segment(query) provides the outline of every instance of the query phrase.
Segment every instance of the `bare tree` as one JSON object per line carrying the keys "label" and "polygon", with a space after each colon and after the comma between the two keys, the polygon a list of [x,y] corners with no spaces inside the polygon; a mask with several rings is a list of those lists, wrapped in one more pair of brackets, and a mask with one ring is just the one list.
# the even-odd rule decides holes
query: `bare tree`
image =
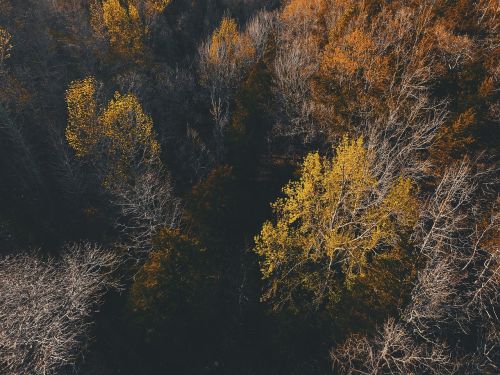
{"label": "bare tree", "polygon": [[311,115],[311,105],[309,99],[310,79],[317,69],[314,59],[315,54],[301,40],[296,41],[291,41],[286,44],[280,44],[274,63],[274,90],[283,112],[282,118],[276,125],[274,131],[275,135],[289,137],[298,136],[302,136],[306,142],[315,136],[317,130],[313,125]]}
{"label": "bare tree", "polygon": [[388,118],[380,118],[372,122],[364,122],[359,130],[359,134],[364,136],[367,140],[368,147],[372,150],[375,157],[376,174],[381,181],[387,180],[392,181],[402,176],[406,176],[416,180],[426,176],[431,166],[426,158],[426,153],[433,144],[440,129],[446,121],[448,113],[445,102],[436,103],[429,100],[426,94],[422,93],[417,96],[413,104],[403,114],[397,110],[389,112]]}
{"label": "bare tree", "polygon": [[[497,197],[489,191],[496,185],[494,175],[483,172],[474,172],[475,167],[468,160],[448,170],[443,177],[423,212],[420,229],[417,233],[419,250],[427,259],[426,265],[419,275],[417,284],[413,291],[411,302],[401,317],[413,327],[413,331],[423,340],[430,342],[440,338],[452,342],[462,335],[471,341],[475,339],[475,351],[467,352],[456,342],[455,351],[464,359],[461,365],[480,373],[494,373],[497,369],[498,357],[497,350],[500,343],[500,336],[495,328],[500,323],[496,312],[499,306],[500,262],[498,243],[488,241],[489,237],[497,235],[499,225],[497,207],[490,205]],[[491,200],[479,199],[486,194]]]}
{"label": "bare tree", "polygon": [[119,287],[112,274],[120,264],[120,258],[113,254],[89,243],[68,245],[61,259],[44,258],[35,252],[7,256],[0,259],[0,366],[2,373],[9,375],[32,374],[54,374],[63,367],[75,363],[89,338],[91,323],[91,317],[101,303],[107,289]]}
{"label": "bare tree", "polygon": [[423,209],[415,240],[418,251],[424,256],[426,262],[419,274],[408,305],[402,312],[399,321],[388,320],[374,337],[353,336],[331,354],[336,367],[344,374],[402,374],[413,373],[424,374],[469,373],[493,374],[498,372],[500,336],[498,330],[499,319],[497,314],[500,294],[500,261],[498,244],[493,240],[498,230],[498,214],[495,207],[490,211],[494,213],[486,216],[490,208],[485,206],[485,196],[491,200],[492,175],[474,171],[474,165],[466,160],[446,172]]}
{"label": "bare tree", "polygon": [[116,223],[117,228],[123,233],[123,247],[131,251],[131,255],[135,257],[150,251],[155,234],[162,228],[176,228],[179,224],[181,209],[181,201],[174,194],[168,173],[159,165],[146,163],[137,167],[132,180],[113,189],[112,202],[120,209],[120,215]]}
{"label": "bare tree", "polygon": [[274,129],[274,135],[281,137],[292,137],[301,136],[306,143],[316,136],[317,131],[311,115],[310,80],[317,71],[319,67],[320,50],[318,45],[315,41],[313,34],[317,31],[320,18],[318,14],[321,8],[321,1],[310,1],[310,13],[303,14],[299,11],[298,13],[283,12],[276,20],[274,28],[277,49],[273,65],[274,74],[273,79],[273,89],[282,112]]}
{"label": "bare tree", "polygon": [[245,26],[244,32],[251,42],[252,45],[255,50],[255,54],[254,56],[256,60],[262,58],[265,52],[268,43],[273,33],[276,22],[276,13],[263,10],[257,13],[254,17],[249,20]]}
{"label": "bare tree", "polygon": [[411,333],[406,330],[403,324],[397,322],[393,319],[389,319],[371,340],[361,334],[352,336],[339,348],[332,352],[332,358],[337,368],[344,374],[435,374],[451,374],[455,371],[456,366],[448,352],[447,347],[440,342],[430,346],[416,342]]}

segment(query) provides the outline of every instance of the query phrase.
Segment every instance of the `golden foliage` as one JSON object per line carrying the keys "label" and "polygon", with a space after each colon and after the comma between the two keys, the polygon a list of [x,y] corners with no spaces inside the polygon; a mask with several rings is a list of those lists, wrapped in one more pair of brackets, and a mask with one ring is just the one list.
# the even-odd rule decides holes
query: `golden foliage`
{"label": "golden foliage", "polygon": [[250,57],[255,53],[254,49],[248,37],[240,34],[235,19],[224,17],[219,26],[213,33],[210,40],[208,55],[209,59],[212,64],[237,63],[243,59]]}
{"label": "golden foliage", "polygon": [[109,140],[107,152],[113,163],[118,173],[124,172],[132,162],[139,148],[142,157],[148,160],[154,159],[159,155],[160,147],[154,136],[152,118],[144,113],[141,105],[136,97],[131,94],[122,95],[116,92],[114,97],[108,104],[99,117],[99,122],[101,126],[101,136]]}
{"label": "golden foliage", "polygon": [[351,140],[345,137],[337,148],[333,159],[320,157],[318,153],[309,154],[302,165],[299,180],[288,184],[283,190],[285,197],[277,200],[272,206],[276,216],[276,223],[266,222],[263,226],[261,232],[255,239],[256,244],[255,251],[262,257],[261,264],[263,277],[270,280],[272,285],[265,297],[273,300],[276,307],[284,303],[293,303],[294,293],[308,293],[316,303],[337,301],[343,288],[350,289],[360,277],[365,277],[370,267],[370,257],[377,257],[379,253],[386,253],[383,248],[397,248],[402,235],[411,229],[415,223],[418,203],[414,193],[414,185],[410,180],[402,178],[383,194],[380,190],[379,183],[372,172],[371,155],[363,146],[363,139]]}
{"label": "golden foliage", "polygon": [[319,48],[324,39],[324,19],[328,6],[328,0],[290,0],[284,7],[280,15],[280,20],[287,31],[279,35],[283,42],[300,44],[303,50],[308,52],[311,56],[317,56]]}
{"label": "golden foliage", "polygon": [[346,0],[333,0],[328,3],[325,17],[326,33],[318,68],[310,83],[314,116],[322,128],[334,137],[358,125],[360,121],[375,122],[388,117],[390,113],[410,113],[416,99],[428,95],[434,85],[474,59],[475,42],[464,31],[465,27],[462,23],[463,17],[454,13],[465,11],[470,8],[466,0],[457,5],[452,5],[447,2],[423,2],[419,7],[399,2],[385,4],[375,1],[358,2]]}
{"label": "golden foliage", "polygon": [[356,73],[359,68],[364,65],[370,58],[374,51],[374,44],[370,36],[360,30],[354,30],[345,37],[345,41],[340,45],[343,47],[336,47],[330,44],[326,47],[323,59],[322,60],[322,69],[330,70],[331,69],[337,69],[341,71],[345,71],[348,75],[352,75]]}
{"label": "golden foliage", "polygon": [[[125,178],[127,171],[135,161],[134,158],[139,157],[143,160],[150,161],[155,160],[159,155],[160,147],[155,138],[151,116],[145,114],[137,98],[131,94],[122,95],[116,92],[114,97],[103,110],[99,110],[96,98],[96,90],[98,83],[95,78],[91,77],[79,81],[73,82],[67,91],[66,98],[68,110],[68,124],[66,130],[66,137],[69,144],[79,157],[88,156],[94,158],[104,157],[107,165],[108,181]],[[96,145],[103,145],[102,149],[97,150]]]}
{"label": "golden foliage", "polygon": [[10,51],[12,48],[11,40],[12,38],[11,34],[6,30],[4,28],[0,27],[0,70],[3,70],[3,65],[6,60],[10,58]]}
{"label": "golden foliage", "polygon": [[90,24],[95,35],[99,38],[105,38],[105,27],[103,15],[103,10],[102,3],[98,0],[90,0],[89,5],[90,20]]}
{"label": "golden foliage", "polygon": [[463,54],[470,54],[473,46],[473,42],[468,36],[464,35],[455,35],[451,30],[446,27],[444,23],[437,23],[433,29],[436,44],[439,49],[445,53],[454,56],[459,56]]}
{"label": "golden foliage", "polygon": [[100,38],[108,36],[111,47],[114,52],[119,55],[130,58],[136,61],[140,60],[145,48],[144,39],[149,30],[148,26],[158,15],[162,13],[171,2],[171,0],[105,0],[102,2],[98,0],[91,0],[89,4],[90,22],[92,28],[96,36]]}
{"label": "golden foliage", "polygon": [[220,26],[216,29],[212,35],[211,43],[210,48],[210,57],[215,60],[217,57],[219,49],[225,48],[227,55],[230,56],[235,55],[239,39],[239,34],[237,29],[237,25],[235,20],[230,18],[224,17],[221,22]]}
{"label": "golden foliage", "polygon": [[146,30],[140,17],[137,7],[127,0],[124,6],[117,0],[105,0],[102,5],[103,20],[109,35],[109,41],[112,49],[118,54],[135,60],[141,57],[144,50],[144,46],[143,42],[144,36]]}
{"label": "golden foliage", "polygon": [[170,0],[146,0],[145,2],[146,6],[150,12],[153,11],[157,13],[162,13],[170,3],[172,1]]}
{"label": "golden foliage", "polygon": [[69,144],[75,151],[77,156],[85,156],[92,152],[99,140],[100,136],[100,130],[97,121],[97,114],[96,91],[97,81],[92,77],[81,80],[72,82],[66,92],[66,99],[68,111],[68,123],[66,129],[66,138]]}

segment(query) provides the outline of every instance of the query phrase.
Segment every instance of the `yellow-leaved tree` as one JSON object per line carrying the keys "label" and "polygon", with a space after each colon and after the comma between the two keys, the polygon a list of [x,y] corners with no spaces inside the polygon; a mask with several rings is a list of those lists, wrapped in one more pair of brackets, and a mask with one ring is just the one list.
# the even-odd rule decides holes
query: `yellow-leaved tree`
{"label": "yellow-leaved tree", "polygon": [[102,18],[107,30],[109,37],[109,42],[112,49],[116,54],[136,60],[139,60],[144,51],[144,38],[146,30],[142,20],[141,20],[138,9],[131,1],[126,1],[122,3],[118,0],[105,0],[102,4]]}
{"label": "yellow-leaved tree", "polygon": [[6,60],[10,58],[10,50],[12,49],[11,38],[12,40],[12,35],[5,29],[1,27],[0,28],[0,73],[4,73],[4,65]]}
{"label": "yellow-leaved tree", "polygon": [[107,38],[110,46],[113,53],[121,57],[135,62],[142,61],[145,50],[145,40],[152,26],[160,15],[167,7],[171,2],[171,0],[102,0],[91,0],[89,4],[90,22],[95,34],[99,38]]}
{"label": "yellow-leaved tree", "polygon": [[220,26],[216,29],[212,35],[211,39],[211,43],[209,49],[209,55],[213,62],[218,62],[220,50],[224,50],[227,57],[232,57],[236,54],[239,39],[239,35],[236,22],[232,19],[224,17],[221,22]]}
{"label": "yellow-leaved tree", "polygon": [[158,160],[160,146],[155,137],[151,117],[144,112],[138,99],[132,94],[121,94],[117,92],[104,108],[100,108],[96,98],[99,83],[93,76],[79,81],[72,82],[67,90],[66,97],[68,112],[68,124],[66,130],[66,137],[69,144],[75,151],[77,156],[90,158],[99,161],[106,175],[105,182],[109,184],[125,179],[131,169],[142,163],[150,163]]}
{"label": "yellow-leaved tree", "polygon": [[114,97],[108,104],[99,117],[99,122],[101,125],[102,136],[109,140],[107,147],[107,157],[113,167],[112,173],[118,178],[126,176],[129,169],[138,163],[155,161],[159,155],[160,146],[155,137],[152,120],[150,116],[144,113],[142,107],[137,98],[132,94],[128,94],[122,95],[117,92]]}
{"label": "yellow-leaved tree", "polygon": [[228,17],[224,17],[219,26],[213,33],[204,47],[202,51],[202,55],[203,65],[207,65],[203,70],[218,71],[224,80],[230,79],[235,72],[234,71],[238,69],[254,56],[255,50],[248,35],[239,32],[237,22],[233,19]]}
{"label": "yellow-leaved tree", "polygon": [[66,99],[68,111],[68,123],[66,129],[66,137],[69,144],[75,151],[78,157],[85,156],[94,149],[100,137],[99,133],[100,129],[97,123],[97,112],[96,91],[98,84],[94,77],[89,77],[82,80],[72,82],[69,87],[66,93]]}
{"label": "yellow-leaved tree", "polygon": [[234,19],[224,16],[219,26],[214,31],[208,40],[200,47],[200,73],[202,84],[210,91],[211,111],[215,126],[213,130],[215,138],[217,159],[221,159],[224,152],[224,141],[225,131],[231,111],[231,100],[244,74],[256,55],[256,50],[248,33],[238,31],[238,25]]}
{"label": "yellow-leaved tree", "polygon": [[[379,181],[374,173],[372,154],[364,147],[362,137],[352,141],[345,137],[337,148],[333,158],[322,157],[317,153],[311,153],[305,158],[300,171],[300,179],[289,183],[283,190],[284,196],[272,204],[276,220],[264,223],[261,232],[255,239],[255,250],[261,258],[261,271],[264,279],[269,280],[269,286],[263,298],[270,301],[276,309],[288,307],[295,311],[307,307],[312,309],[327,305],[331,309],[345,295],[355,291],[358,285],[379,282],[386,283],[379,275],[385,272],[383,268],[384,260],[401,264],[405,255],[402,243],[408,236],[416,221],[418,208],[414,185],[410,179],[403,178],[390,182]],[[391,303],[399,297],[382,296],[389,288],[380,284],[370,286],[373,292],[386,299],[386,303]]]}

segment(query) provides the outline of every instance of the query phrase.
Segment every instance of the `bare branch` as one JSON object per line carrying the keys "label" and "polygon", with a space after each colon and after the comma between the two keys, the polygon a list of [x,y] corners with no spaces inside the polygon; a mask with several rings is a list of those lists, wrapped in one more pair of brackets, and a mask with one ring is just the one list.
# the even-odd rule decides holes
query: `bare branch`
{"label": "bare branch", "polygon": [[120,263],[120,257],[88,243],[69,245],[60,260],[42,258],[38,253],[27,253],[0,258],[0,366],[6,375],[31,374],[55,374],[61,367],[74,364],[89,338],[92,315],[100,304],[106,291],[119,285],[112,275]]}

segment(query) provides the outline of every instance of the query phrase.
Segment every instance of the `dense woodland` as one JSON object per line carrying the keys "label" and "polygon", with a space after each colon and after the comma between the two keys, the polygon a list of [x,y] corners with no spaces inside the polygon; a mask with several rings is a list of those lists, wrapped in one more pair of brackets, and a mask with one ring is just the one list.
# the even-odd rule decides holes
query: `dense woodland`
{"label": "dense woodland", "polygon": [[491,0],[0,0],[0,373],[6,375],[103,374],[146,375],[173,374],[298,375],[319,374],[500,374],[500,259],[498,178],[500,49],[500,2]]}

